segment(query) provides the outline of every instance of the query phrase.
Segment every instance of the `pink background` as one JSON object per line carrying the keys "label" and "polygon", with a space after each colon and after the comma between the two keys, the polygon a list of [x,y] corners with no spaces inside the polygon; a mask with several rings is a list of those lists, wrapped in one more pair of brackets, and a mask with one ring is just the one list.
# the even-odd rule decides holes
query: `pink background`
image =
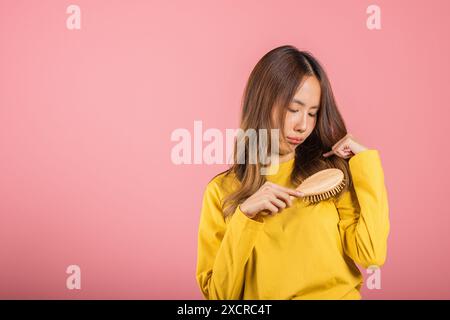
{"label": "pink background", "polygon": [[[380,151],[389,195],[391,222],[387,262],[382,269],[382,290],[363,290],[365,299],[450,299],[450,213],[447,206],[450,186],[449,146],[444,128],[448,127],[450,92],[449,1],[298,1],[86,1],[34,1],[0,0],[0,298],[83,298],[202,299],[195,280],[197,229],[203,190],[211,177],[227,165],[173,165],[170,156],[172,147],[171,132],[178,128],[187,128],[193,134],[194,120],[203,120],[203,128],[237,128],[242,94],[249,73],[263,54],[280,45],[291,44],[313,53],[327,69],[339,105],[350,131],[367,146]],[[82,290],[67,290],[65,269],[72,264],[81,266]],[[368,30],[366,26],[366,8],[373,3],[381,7],[382,30]],[[72,3],[81,7],[81,30],[68,31],[66,9]]]}

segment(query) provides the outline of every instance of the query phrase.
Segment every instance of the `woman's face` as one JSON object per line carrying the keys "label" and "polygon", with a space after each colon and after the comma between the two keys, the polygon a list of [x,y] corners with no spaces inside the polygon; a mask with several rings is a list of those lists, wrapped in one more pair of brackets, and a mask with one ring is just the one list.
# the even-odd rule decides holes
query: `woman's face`
{"label": "woman's face", "polygon": [[282,133],[287,141],[285,142],[280,136],[280,155],[286,155],[294,152],[296,147],[302,143],[311,133],[316,125],[317,115],[319,109],[321,92],[320,84],[316,77],[310,75],[303,83],[295,95],[291,103],[288,107],[284,122],[284,132]]}

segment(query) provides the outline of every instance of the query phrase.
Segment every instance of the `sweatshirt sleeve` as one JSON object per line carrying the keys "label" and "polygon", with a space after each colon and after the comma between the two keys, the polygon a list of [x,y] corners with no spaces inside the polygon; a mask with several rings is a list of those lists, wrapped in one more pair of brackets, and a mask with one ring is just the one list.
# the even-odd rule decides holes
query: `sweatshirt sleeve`
{"label": "sweatshirt sleeve", "polygon": [[386,188],[384,182],[384,175],[379,154],[377,150],[367,149],[351,157],[349,161],[349,166],[353,181],[353,186],[347,191],[336,201],[336,206],[340,217],[339,229],[345,253],[357,263],[365,268],[374,265],[381,267],[385,262],[387,251],[387,240],[390,228],[388,201]]}
{"label": "sweatshirt sleeve", "polygon": [[204,192],[198,234],[198,244],[196,278],[198,284],[205,299],[227,299],[231,300],[242,299],[242,293],[244,278],[244,273],[245,265],[255,244],[256,239],[264,224],[264,221],[257,221],[248,217],[241,211],[239,205],[234,213],[229,219],[225,220],[223,216],[219,186],[213,179],[207,186]]}

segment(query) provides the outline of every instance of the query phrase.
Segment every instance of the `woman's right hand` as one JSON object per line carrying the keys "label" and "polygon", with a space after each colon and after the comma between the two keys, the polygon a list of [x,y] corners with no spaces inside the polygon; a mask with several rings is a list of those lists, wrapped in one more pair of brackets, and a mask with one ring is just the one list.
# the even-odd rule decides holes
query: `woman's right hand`
{"label": "woman's right hand", "polygon": [[250,218],[255,218],[258,213],[265,215],[273,215],[279,212],[283,209],[292,205],[292,197],[300,197],[304,195],[302,192],[267,181],[264,185],[262,185],[258,191],[244,201],[240,206],[241,211]]}

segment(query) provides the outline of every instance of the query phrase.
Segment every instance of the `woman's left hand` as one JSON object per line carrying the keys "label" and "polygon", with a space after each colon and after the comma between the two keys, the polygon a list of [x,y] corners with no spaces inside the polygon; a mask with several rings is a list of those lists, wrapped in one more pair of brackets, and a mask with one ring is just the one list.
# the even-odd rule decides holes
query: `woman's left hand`
{"label": "woman's left hand", "polygon": [[349,133],[336,143],[332,148],[332,150],[322,155],[325,157],[328,157],[334,154],[342,158],[346,159],[350,158],[360,152],[368,149],[360,143],[356,141],[356,139]]}

